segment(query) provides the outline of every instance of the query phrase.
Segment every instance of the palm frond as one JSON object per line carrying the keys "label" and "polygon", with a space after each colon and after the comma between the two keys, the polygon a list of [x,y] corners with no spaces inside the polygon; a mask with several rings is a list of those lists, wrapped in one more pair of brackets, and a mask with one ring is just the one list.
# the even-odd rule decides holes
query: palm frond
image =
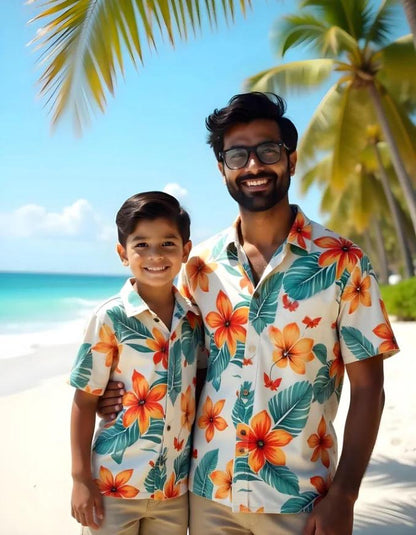
{"label": "palm frond", "polygon": [[158,40],[167,38],[173,47],[178,40],[187,40],[190,30],[194,33],[201,30],[203,15],[206,14],[212,27],[217,26],[220,8],[226,23],[234,21],[237,5],[244,15],[252,0],[146,0],[53,0],[49,0],[39,6],[40,11],[30,22],[40,26],[32,43],[37,49],[42,51],[39,62],[43,69],[40,79],[41,92],[50,108],[53,125],[59,120],[66,110],[71,110],[78,130],[88,121],[91,112],[97,107],[104,111],[108,93],[113,94],[118,73],[124,72],[123,53],[124,49],[135,66],[144,61],[144,43],[151,49],[156,49]]}
{"label": "palm frond", "polygon": [[377,46],[382,46],[388,43],[391,37],[391,32],[392,22],[397,11],[396,8],[399,0],[384,0],[380,6],[375,16],[374,16],[365,33],[365,45],[367,46],[371,43]]}

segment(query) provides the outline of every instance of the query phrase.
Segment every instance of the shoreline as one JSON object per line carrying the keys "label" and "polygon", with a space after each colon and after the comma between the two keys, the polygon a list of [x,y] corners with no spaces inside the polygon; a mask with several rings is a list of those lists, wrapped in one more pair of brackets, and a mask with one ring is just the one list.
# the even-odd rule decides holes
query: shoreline
{"label": "shoreline", "polygon": [[[2,358],[4,380],[0,388],[0,410],[3,416],[3,448],[0,463],[0,469],[7,486],[7,497],[0,505],[3,532],[12,535],[41,535],[52,533],[63,535],[79,535],[80,527],[70,514],[70,495],[71,491],[69,425],[73,390],[67,383],[69,372],[78,347],[76,342],[66,342],[59,345],[33,347],[32,354]],[[378,438],[369,467],[363,482],[355,509],[354,535],[414,535],[416,523],[416,432],[415,425],[416,413],[413,379],[416,373],[416,361],[413,354],[415,322],[393,322],[393,328],[401,348],[401,353],[385,360],[385,379],[386,401]],[[339,411],[335,422],[340,448],[342,443],[342,430],[348,405],[348,382],[345,381]]]}

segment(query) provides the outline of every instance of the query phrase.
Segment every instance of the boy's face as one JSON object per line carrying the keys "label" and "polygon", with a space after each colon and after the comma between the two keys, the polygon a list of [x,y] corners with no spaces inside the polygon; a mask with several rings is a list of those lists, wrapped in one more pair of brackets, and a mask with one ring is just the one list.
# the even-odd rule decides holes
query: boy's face
{"label": "boy's face", "polygon": [[187,261],[191,248],[191,240],[184,244],[177,227],[173,222],[163,218],[152,220],[139,221],[135,229],[128,237],[125,248],[121,244],[117,244],[117,251],[124,265],[129,267],[139,287],[168,287],[172,285],[174,279],[179,272],[182,264]]}

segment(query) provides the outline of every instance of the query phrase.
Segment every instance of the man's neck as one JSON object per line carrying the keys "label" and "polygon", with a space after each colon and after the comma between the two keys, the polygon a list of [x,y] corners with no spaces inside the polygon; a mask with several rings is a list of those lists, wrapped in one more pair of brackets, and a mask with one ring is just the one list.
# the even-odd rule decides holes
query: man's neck
{"label": "man's neck", "polygon": [[267,211],[257,212],[249,212],[240,207],[240,219],[239,234],[241,245],[250,244],[261,250],[277,249],[283,243],[287,236],[293,223],[295,216],[288,202],[279,203]]}

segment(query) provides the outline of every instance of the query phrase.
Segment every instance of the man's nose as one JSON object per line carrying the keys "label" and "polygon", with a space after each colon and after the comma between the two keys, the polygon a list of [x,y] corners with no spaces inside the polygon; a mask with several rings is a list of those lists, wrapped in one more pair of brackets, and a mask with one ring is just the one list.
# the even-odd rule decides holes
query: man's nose
{"label": "man's nose", "polygon": [[260,167],[263,165],[261,161],[259,159],[256,152],[253,150],[252,149],[249,153],[248,160],[246,166],[247,168],[256,167]]}

